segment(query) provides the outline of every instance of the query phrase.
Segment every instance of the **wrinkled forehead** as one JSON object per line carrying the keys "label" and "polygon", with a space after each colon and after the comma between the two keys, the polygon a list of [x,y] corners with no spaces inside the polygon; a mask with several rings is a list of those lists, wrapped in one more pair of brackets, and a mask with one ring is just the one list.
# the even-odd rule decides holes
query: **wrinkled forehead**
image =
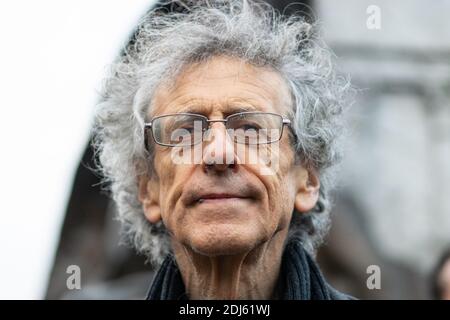
{"label": "wrinkled forehead", "polygon": [[204,62],[186,65],[174,80],[162,82],[155,92],[147,115],[151,117],[163,114],[182,112],[197,112],[208,116],[214,113],[229,114],[239,111],[256,111],[273,112],[285,115],[291,110],[291,96],[289,88],[286,82],[279,72],[272,68],[255,66],[240,59],[219,56]]}

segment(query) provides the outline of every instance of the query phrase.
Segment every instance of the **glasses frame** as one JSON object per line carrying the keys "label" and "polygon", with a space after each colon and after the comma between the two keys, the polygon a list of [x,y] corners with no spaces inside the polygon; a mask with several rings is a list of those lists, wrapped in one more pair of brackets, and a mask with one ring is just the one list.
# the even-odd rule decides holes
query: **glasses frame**
{"label": "glasses frame", "polygon": [[[273,141],[255,144],[256,145],[264,144],[268,144],[276,142],[280,140],[283,134],[283,130],[285,125],[291,127],[291,119],[286,118],[279,114],[270,112],[252,111],[242,112],[234,113],[230,115],[223,119],[210,119],[202,114],[181,112],[182,113],[174,113],[166,114],[154,117],[148,122],[144,123],[144,134],[145,146],[147,151],[149,150],[148,137],[148,131],[150,131],[154,142],[159,145],[169,147],[176,147],[177,145],[162,143],[157,141],[155,137],[154,130],[153,122],[158,119],[166,117],[179,115],[194,116],[201,118],[207,123],[206,127],[202,129],[203,133],[209,129],[212,123],[217,122],[223,122],[226,128],[228,122],[230,118],[232,118],[248,114],[257,114],[274,115],[280,117],[281,121],[281,131],[278,139]],[[192,144],[185,146],[192,146],[202,142],[204,142],[203,135],[202,133],[202,139],[200,142]]]}

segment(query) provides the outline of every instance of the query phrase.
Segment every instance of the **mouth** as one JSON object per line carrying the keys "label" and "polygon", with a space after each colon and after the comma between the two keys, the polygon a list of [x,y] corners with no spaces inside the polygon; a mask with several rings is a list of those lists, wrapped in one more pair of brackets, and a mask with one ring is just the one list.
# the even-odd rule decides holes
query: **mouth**
{"label": "mouth", "polygon": [[216,204],[234,201],[246,199],[249,197],[245,197],[234,194],[224,193],[207,193],[209,194],[200,195],[194,199],[193,204],[212,203]]}
{"label": "mouth", "polygon": [[183,206],[188,207],[206,204],[214,204],[220,206],[222,205],[227,207],[244,204],[250,204],[247,202],[259,201],[263,198],[264,194],[263,192],[256,183],[252,183],[246,179],[238,179],[236,178],[232,181],[207,181],[203,180],[200,182],[195,181],[186,184],[182,191],[181,200]]}
{"label": "mouth", "polygon": [[219,192],[221,193],[199,193],[194,196],[190,197],[188,202],[190,206],[194,206],[200,204],[223,204],[223,205],[237,201],[249,199],[251,197],[241,195],[234,193],[225,193]]}

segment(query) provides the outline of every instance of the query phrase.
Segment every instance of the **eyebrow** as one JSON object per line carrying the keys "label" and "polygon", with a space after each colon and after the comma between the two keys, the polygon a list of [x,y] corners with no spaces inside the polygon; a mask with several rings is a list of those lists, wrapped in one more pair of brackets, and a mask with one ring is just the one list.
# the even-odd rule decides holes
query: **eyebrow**
{"label": "eyebrow", "polygon": [[[246,104],[234,104],[230,104],[227,108],[224,113],[224,117],[232,114],[243,112],[256,111],[264,111],[261,109],[259,109],[252,105]],[[191,106],[187,106],[182,108],[177,112],[182,112],[199,114],[207,116],[207,114],[209,110],[205,110],[205,109],[209,109],[198,105],[193,105]]]}
{"label": "eyebrow", "polygon": [[231,115],[243,112],[259,111],[263,111],[262,110],[255,108],[257,107],[246,105],[245,106],[239,105],[234,105],[232,106],[231,106],[223,113],[224,117],[225,118]]}

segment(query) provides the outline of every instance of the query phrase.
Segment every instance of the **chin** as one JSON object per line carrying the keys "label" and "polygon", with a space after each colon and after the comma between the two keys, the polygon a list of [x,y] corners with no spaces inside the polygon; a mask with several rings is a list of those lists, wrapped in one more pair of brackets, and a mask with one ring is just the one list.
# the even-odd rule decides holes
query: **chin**
{"label": "chin", "polygon": [[268,238],[263,235],[257,229],[253,227],[229,225],[212,225],[201,228],[197,228],[195,232],[188,235],[186,243],[195,251],[200,254],[208,256],[235,255],[249,252],[261,243]]}

